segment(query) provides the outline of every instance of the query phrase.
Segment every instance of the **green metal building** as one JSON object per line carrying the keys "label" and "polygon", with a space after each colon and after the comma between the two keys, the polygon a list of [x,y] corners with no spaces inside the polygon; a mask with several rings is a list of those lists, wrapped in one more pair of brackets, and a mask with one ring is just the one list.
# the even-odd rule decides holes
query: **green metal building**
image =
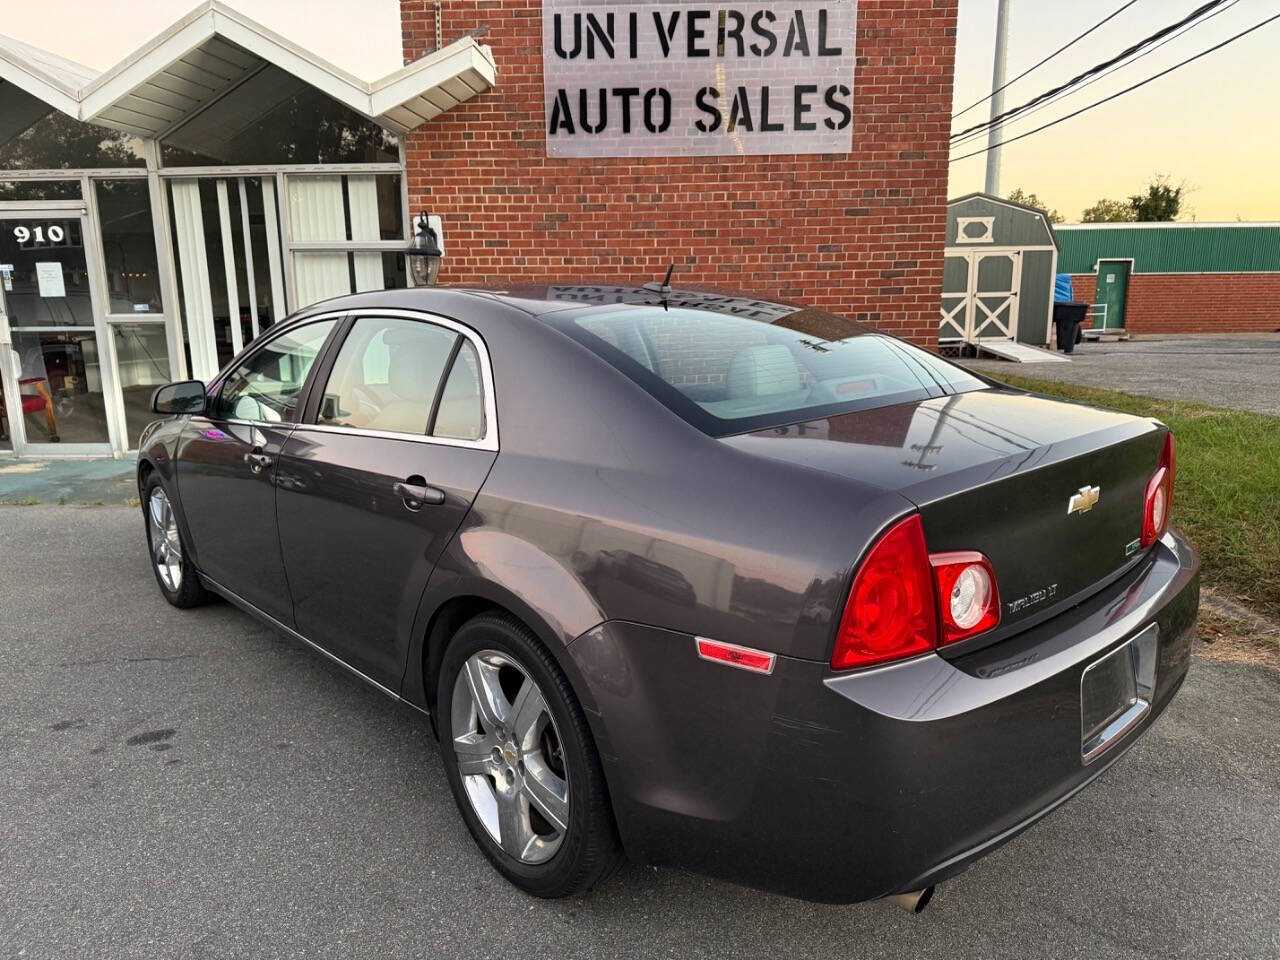
{"label": "green metal building", "polygon": [[1055,229],[1059,243],[1059,271],[1074,274],[1094,274],[1100,260],[1126,259],[1132,261],[1133,273],[1205,273],[1280,272],[1280,223],[1210,224],[1186,223],[1150,224],[1118,223],[1101,224],[1058,225]]}
{"label": "green metal building", "polygon": [[[1060,252],[1058,270],[1087,281],[1075,284],[1077,297],[1083,289],[1091,301],[1092,328],[1146,333],[1260,331],[1280,328],[1280,223],[1112,223],[1056,226]],[[1088,292],[1087,278],[1097,278],[1093,293]]]}

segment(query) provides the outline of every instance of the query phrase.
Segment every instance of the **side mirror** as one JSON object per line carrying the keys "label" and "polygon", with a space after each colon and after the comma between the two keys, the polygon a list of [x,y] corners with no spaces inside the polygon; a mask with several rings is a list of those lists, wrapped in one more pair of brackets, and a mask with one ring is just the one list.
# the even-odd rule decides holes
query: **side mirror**
{"label": "side mirror", "polygon": [[168,415],[197,414],[204,413],[206,406],[206,389],[204,384],[196,379],[165,384],[153,392],[151,400],[151,408],[155,413]]}

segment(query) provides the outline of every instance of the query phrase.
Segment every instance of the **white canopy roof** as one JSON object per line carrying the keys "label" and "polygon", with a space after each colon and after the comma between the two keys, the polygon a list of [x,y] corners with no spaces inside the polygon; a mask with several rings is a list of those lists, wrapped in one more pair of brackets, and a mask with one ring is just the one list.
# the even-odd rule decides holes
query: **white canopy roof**
{"label": "white canopy roof", "polygon": [[224,95],[266,73],[259,84],[282,71],[387,128],[403,134],[495,85],[496,69],[491,50],[470,37],[461,38],[376,81],[366,82],[323,60],[217,0],[208,0],[103,74],[11,38],[0,36],[0,80],[9,82],[63,112],[84,121],[146,137],[156,137],[187,120]]}

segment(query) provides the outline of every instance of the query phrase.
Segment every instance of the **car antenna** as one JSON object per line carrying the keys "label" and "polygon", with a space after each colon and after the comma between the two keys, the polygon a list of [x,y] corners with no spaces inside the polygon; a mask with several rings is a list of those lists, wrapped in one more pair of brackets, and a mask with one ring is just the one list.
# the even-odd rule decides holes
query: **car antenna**
{"label": "car antenna", "polygon": [[644,284],[643,289],[664,294],[670,294],[671,290],[670,281],[675,265],[673,261],[669,266],[662,283],[658,284],[651,281]]}

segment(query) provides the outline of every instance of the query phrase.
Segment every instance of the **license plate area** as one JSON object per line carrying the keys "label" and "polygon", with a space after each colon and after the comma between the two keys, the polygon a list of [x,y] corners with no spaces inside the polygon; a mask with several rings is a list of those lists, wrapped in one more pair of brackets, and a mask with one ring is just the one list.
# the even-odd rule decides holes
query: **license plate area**
{"label": "license plate area", "polygon": [[1150,708],[1155,686],[1158,626],[1152,624],[1113,651],[1086,667],[1081,679],[1082,760],[1086,765],[1116,744],[1137,725]]}

